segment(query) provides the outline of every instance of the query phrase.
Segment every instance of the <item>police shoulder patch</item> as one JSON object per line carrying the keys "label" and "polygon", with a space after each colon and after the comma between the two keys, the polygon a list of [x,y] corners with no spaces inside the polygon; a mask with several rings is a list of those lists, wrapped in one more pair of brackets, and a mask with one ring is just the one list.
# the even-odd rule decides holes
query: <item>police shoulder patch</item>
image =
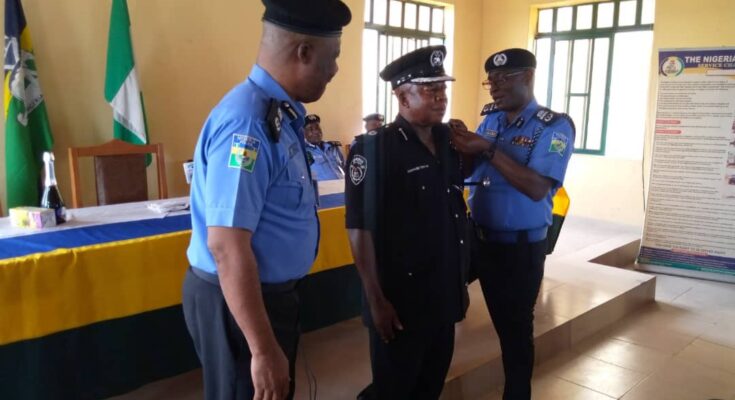
{"label": "police shoulder patch", "polygon": [[481,116],[484,116],[500,110],[499,109],[495,103],[487,103],[483,108],[481,112]]}
{"label": "police shoulder patch", "polygon": [[349,174],[352,184],[356,186],[361,184],[365,177],[367,172],[368,165],[367,160],[364,156],[360,155],[355,155],[350,162],[349,170]]}
{"label": "police shoulder patch", "polygon": [[553,131],[549,149],[549,153],[556,153],[563,157],[565,151],[568,146],[569,138],[564,133]]}
{"label": "police shoulder patch", "polygon": [[243,170],[250,172],[254,171],[260,145],[260,140],[249,135],[236,133],[232,135],[231,150],[228,160],[228,167]]}

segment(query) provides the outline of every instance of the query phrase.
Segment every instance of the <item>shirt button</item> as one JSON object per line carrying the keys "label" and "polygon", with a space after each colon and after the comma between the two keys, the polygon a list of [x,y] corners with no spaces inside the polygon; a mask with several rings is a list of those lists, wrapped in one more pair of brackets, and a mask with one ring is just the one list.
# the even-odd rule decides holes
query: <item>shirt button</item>
{"label": "shirt button", "polygon": [[447,193],[450,193],[450,189],[448,187],[447,189]]}
{"label": "shirt button", "polygon": [[461,238],[460,243],[460,244],[464,244],[464,242]]}
{"label": "shirt button", "polygon": [[421,189],[424,190],[425,190],[425,186],[422,185]]}
{"label": "shirt button", "polygon": [[458,219],[459,215],[457,214],[455,214],[455,218]]}
{"label": "shirt button", "polygon": [[408,272],[408,276],[413,276],[413,273],[412,272]]}

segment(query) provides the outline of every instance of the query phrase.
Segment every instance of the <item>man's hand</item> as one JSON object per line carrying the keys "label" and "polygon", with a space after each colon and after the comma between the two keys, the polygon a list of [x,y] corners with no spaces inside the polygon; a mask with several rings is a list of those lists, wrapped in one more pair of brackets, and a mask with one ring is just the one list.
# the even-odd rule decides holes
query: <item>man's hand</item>
{"label": "man's hand", "polygon": [[288,396],[290,381],[288,361],[280,347],[276,346],[272,351],[260,354],[253,354],[251,361],[251,375],[255,392],[253,400],[280,400],[284,399]]}
{"label": "man's hand", "polygon": [[395,338],[396,329],[399,330],[403,330],[403,327],[393,306],[387,299],[383,298],[383,299],[370,302],[370,309],[373,322],[378,333],[384,342],[389,342]]}
{"label": "man's hand", "polygon": [[467,130],[466,125],[461,120],[451,119],[449,122],[449,126],[452,133],[452,143],[456,150],[466,155],[476,155],[484,151],[489,150],[490,146],[489,142],[474,133]]}

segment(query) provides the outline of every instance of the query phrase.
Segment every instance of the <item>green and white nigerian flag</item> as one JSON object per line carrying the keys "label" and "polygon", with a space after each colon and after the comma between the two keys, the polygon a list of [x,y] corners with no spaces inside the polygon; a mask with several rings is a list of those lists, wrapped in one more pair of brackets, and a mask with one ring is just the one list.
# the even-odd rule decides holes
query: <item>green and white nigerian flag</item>
{"label": "green and white nigerian flag", "polygon": [[112,6],[108,46],[105,91],[105,97],[113,109],[113,137],[134,144],[148,144],[148,139],[143,99],[136,73],[130,30],[130,20],[126,0],[112,0]]}
{"label": "green and white nigerian flag", "polygon": [[4,82],[5,138],[6,142],[5,155],[7,186],[7,208],[19,206],[38,206],[41,170],[43,166],[42,155],[43,151],[51,151],[53,140],[47,116],[46,108],[37,73],[33,47],[20,0],[5,0],[5,35]]}

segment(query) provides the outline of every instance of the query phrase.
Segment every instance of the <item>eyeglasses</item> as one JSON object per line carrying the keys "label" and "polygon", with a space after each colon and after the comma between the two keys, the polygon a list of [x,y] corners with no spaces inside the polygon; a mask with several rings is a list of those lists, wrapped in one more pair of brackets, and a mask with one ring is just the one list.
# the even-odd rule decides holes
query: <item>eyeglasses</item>
{"label": "eyeglasses", "polygon": [[519,75],[525,72],[525,68],[524,70],[520,70],[515,72],[503,73],[498,73],[494,75],[488,75],[488,79],[481,82],[483,89],[489,90],[493,86],[499,86],[503,85],[508,82],[509,78]]}

